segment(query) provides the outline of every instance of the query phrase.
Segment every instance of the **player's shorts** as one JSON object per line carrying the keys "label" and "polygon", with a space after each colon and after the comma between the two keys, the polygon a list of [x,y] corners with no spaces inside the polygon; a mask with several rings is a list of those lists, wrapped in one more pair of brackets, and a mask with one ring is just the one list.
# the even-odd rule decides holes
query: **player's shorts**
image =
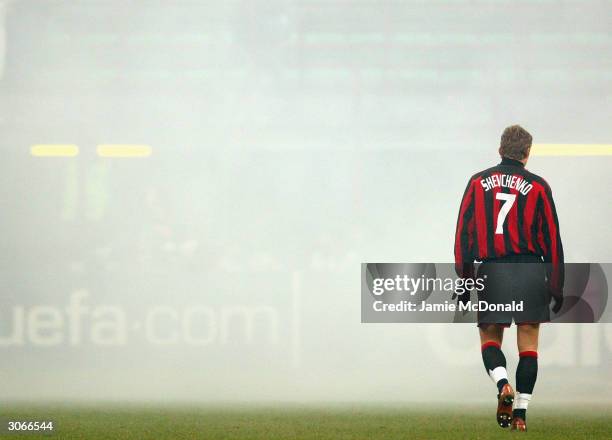
{"label": "player's shorts", "polygon": [[[541,257],[534,255],[513,255],[483,262],[478,268],[478,277],[483,278],[484,288],[478,295],[478,300],[486,302],[493,310],[478,311],[478,326],[493,324],[509,326],[513,320],[516,324],[539,323],[550,321],[550,312],[549,307],[551,295],[546,283],[546,269]],[[500,310],[510,306],[511,310]]]}

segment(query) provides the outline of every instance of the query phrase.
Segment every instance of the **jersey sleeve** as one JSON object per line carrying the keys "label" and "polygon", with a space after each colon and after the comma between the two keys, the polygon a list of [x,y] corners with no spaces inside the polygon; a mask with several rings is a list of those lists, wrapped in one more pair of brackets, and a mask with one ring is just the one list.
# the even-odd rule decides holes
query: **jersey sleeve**
{"label": "jersey sleeve", "polygon": [[564,283],[564,257],[559,225],[556,209],[552,194],[550,187],[546,185],[541,195],[541,203],[539,203],[538,218],[540,244],[547,269],[547,274],[548,284],[552,294],[558,297],[562,296]]}
{"label": "jersey sleeve", "polygon": [[474,184],[475,180],[472,178],[468,183],[461,202],[456,228],[454,253],[455,259],[455,268],[457,275],[463,278],[474,278],[474,255],[473,251],[475,230],[474,225],[474,205],[475,197]]}

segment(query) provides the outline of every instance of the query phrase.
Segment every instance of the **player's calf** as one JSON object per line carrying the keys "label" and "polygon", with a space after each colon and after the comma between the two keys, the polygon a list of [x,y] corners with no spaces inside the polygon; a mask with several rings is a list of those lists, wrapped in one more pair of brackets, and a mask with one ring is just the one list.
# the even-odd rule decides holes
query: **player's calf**
{"label": "player's calf", "polygon": [[509,427],[512,420],[512,407],[514,399],[514,391],[508,381],[508,377],[506,367],[506,360],[499,343],[495,341],[486,341],[481,347],[483,362],[486,370],[492,380],[496,385],[498,389],[498,402],[496,414],[496,418],[499,425],[504,428]]}
{"label": "player's calf", "polygon": [[506,368],[506,359],[501,349],[501,345],[495,341],[488,341],[482,344],[481,349],[483,362],[488,375],[496,385],[498,389],[498,392],[501,392],[504,385],[508,383],[508,376]]}
{"label": "player's calf", "polygon": [[522,424],[525,425],[528,405],[531,399],[533,390],[536,382],[538,369],[538,359],[536,351],[524,351],[519,353],[520,358],[516,373],[516,378],[517,392],[515,407],[513,413],[513,417],[522,421]]}

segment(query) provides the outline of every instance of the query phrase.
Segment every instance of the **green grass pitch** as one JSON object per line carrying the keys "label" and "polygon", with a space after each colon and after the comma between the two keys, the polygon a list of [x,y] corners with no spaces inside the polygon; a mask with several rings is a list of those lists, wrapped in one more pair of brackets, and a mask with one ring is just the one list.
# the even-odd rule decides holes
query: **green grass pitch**
{"label": "green grass pitch", "polygon": [[254,406],[248,405],[204,406],[104,405],[22,405],[0,406],[0,419],[5,420],[51,420],[55,422],[56,432],[51,436],[32,434],[5,434],[0,437],[8,439],[29,438],[82,439],[92,440],[101,439],[233,439],[280,439],[336,439],[340,440],[359,439],[453,439],[493,439],[525,435],[530,439],[612,439],[612,409],[608,406],[587,406],[547,408],[537,408],[530,410],[528,422],[529,433],[512,433],[495,425],[494,404],[486,407],[437,407],[433,405],[420,406],[406,404],[385,406],[346,404],[322,405],[284,405]]}

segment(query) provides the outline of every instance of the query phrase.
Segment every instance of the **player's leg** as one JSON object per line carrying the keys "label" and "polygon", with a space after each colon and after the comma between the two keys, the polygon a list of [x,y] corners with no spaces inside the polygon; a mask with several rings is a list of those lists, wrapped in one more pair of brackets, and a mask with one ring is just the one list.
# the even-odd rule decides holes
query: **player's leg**
{"label": "player's leg", "polygon": [[501,349],[504,331],[504,327],[499,325],[491,324],[480,324],[479,328],[482,358],[487,373],[497,386],[499,393],[504,385],[508,383],[508,377],[506,367],[506,359]]}
{"label": "player's leg", "polygon": [[516,372],[516,384],[517,392],[515,408],[513,412],[513,429],[525,430],[526,411],[533,392],[537,377],[538,367],[538,358],[539,324],[536,323],[532,324],[522,324],[517,327],[517,342],[520,358]]}
{"label": "player's leg", "polygon": [[498,424],[504,428],[509,426],[512,418],[512,405],[514,397],[514,392],[508,381],[508,377],[506,367],[506,359],[501,349],[501,345],[503,338],[504,326],[492,324],[479,324],[482,357],[485,368],[490,377],[496,385],[498,389],[498,394],[497,398],[498,402],[496,416]]}

